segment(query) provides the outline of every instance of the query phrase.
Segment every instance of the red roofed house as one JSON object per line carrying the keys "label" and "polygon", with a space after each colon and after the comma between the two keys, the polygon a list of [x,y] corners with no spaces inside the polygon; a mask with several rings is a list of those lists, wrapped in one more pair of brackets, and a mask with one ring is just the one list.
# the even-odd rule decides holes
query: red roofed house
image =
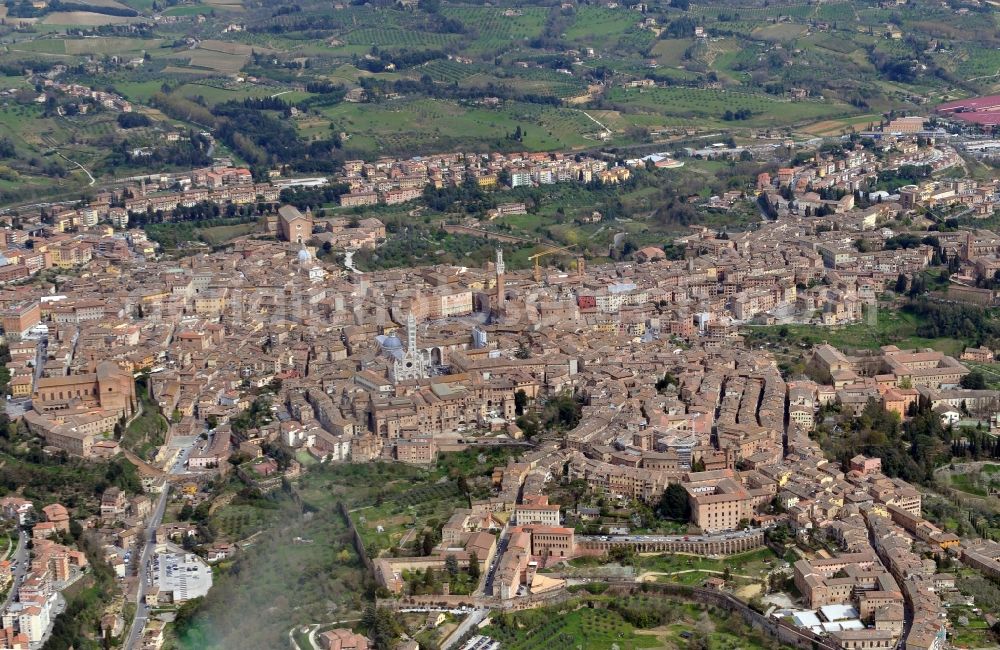
{"label": "red roofed house", "polygon": [[321,647],[325,650],[368,650],[370,646],[367,638],[348,629],[337,628],[323,633],[319,635]]}
{"label": "red roofed house", "polygon": [[69,533],[70,524],[70,517],[66,508],[60,504],[55,503],[42,508],[43,514],[46,521],[54,524],[55,530],[59,532]]}

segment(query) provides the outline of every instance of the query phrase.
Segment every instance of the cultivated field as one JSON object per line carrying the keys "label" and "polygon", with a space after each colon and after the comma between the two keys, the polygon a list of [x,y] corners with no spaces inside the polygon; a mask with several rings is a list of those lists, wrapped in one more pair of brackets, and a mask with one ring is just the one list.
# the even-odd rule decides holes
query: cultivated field
{"label": "cultivated field", "polygon": [[853,107],[826,102],[806,101],[797,102],[785,101],[771,96],[721,89],[677,88],[655,88],[651,89],[616,89],[609,93],[609,101],[637,107],[674,118],[666,122],[679,124],[696,119],[721,120],[725,111],[751,110],[751,118],[733,126],[776,126],[855,112]]}
{"label": "cultivated field", "polygon": [[124,24],[139,22],[141,17],[115,16],[82,11],[72,11],[70,12],[54,12],[46,15],[42,21],[43,24],[50,25],[79,26],[90,26]]}
{"label": "cultivated field", "polygon": [[510,141],[505,145],[506,136],[521,126],[526,135],[517,147],[533,150],[554,150],[581,147],[591,142],[583,136],[597,131],[598,127],[579,111],[514,102],[508,102],[498,109],[460,106],[456,103],[442,100],[419,99],[396,101],[374,105],[342,104],[323,111],[337,130],[346,132],[350,137],[343,147],[349,152],[370,155],[376,152],[414,153],[455,150],[467,145],[483,149],[516,145]]}

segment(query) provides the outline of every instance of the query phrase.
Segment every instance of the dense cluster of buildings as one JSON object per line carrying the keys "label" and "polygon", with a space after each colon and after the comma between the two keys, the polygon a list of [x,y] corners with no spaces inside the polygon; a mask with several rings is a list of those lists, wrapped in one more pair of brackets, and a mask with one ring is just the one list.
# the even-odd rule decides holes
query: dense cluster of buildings
{"label": "dense cluster of buildings", "polygon": [[[961,163],[961,159],[951,146],[935,143],[933,137],[925,144],[912,135],[887,135],[880,138],[871,149],[858,144],[841,153],[817,154],[809,161],[796,166],[779,168],[776,174],[761,173],[757,181],[757,189],[764,194],[767,202],[777,215],[792,214],[819,216],[829,213],[842,214],[851,212],[855,208],[856,192],[862,191],[867,194],[870,184],[878,179],[878,173],[896,171],[908,167],[939,171]],[[941,181],[942,199],[955,197],[970,205],[980,206],[980,215],[989,216],[995,203],[996,187],[994,183],[980,184],[970,179],[961,179],[954,182]],[[887,192],[875,192],[868,198],[879,205],[885,203],[892,204],[898,197]],[[847,215],[865,222],[865,215]],[[904,209],[912,209],[914,204],[900,206]]]}
{"label": "dense cluster of buildings", "polygon": [[555,153],[495,153],[489,154],[454,153],[404,160],[385,158],[368,163],[358,160],[345,162],[341,181],[349,185],[350,191],[339,198],[341,205],[347,207],[402,203],[419,198],[426,187],[440,188],[471,183],[482,189],[528,187],[566,182],[618,184],[629,179],[632,174],[628,166],[614,166],[603,160],[580,156],[572,156]]}
{"label": "dense cluster of buildings", "polygon": [[[19,527],[32,525],[31,556],[24,560],[25,566],[15,567],[13,562],[5,561],[0,564],[0,580],[12,595],[0,611],[0,648],[7,650],[27,650],[40,647],[51,629],[60,593],[79,578],[89,564],[83,552],[58,543],[50,538],[69,535],[70,529],[70,515],[63,505],[57,503],[49,504],[36,512],[32,501],[9,495],[0,500],[0,518]],[[18,549],[26,543],[24,538],[18,542]]]}
{"label": "dense cluster of buildings", "polygon": [[116,93],[100,90],[96,90],[87,86],[73,83],[66,84],[49,78],[41,78],[37,80],[45,90],[58,91],[67,95],[92,101],[105,109],[127,113],[132,112],[133,108],[131,102]]}
{"label": "dense cluster of buildings", "polygon": [[[120,581],[123,591],[133,593],[138,580],[134,573],[139,547],[145,543],[145,526],[152,512],[152,502],[147,495],[128,495],[117,487],[108,487],[100,497],[99,510],[92,516],[77,519],[61,504],[53,503],[37,508],[34,501],[17,496],[0,498],[0,520],[25,531],[12,554],[12,560],[0,562],[0,586],[10,589],[11,597],[0,613],[0,649],[5,650],[34,650],[42,646],[52,628],[55,617],[65,609],[61,593],[84,575],[90,565],[85,552],[64,544],[72,538],[71,523],[85,531],[101,550],[102,558]],[[180,602],[203,595],[211,585],[211,572],[201,560],[187,560],[183,553],[180,560],[168,553],[165,557],[174,565],[184,560],[189,565],[203,568],[201,573],[168,571],[150,601],[164,603]],[[102,634],[109,632],[112,637],[119,636],[125,628],[124,612],[109,610],[101,620]],[[148,484],[150,492],[163,487],[162,477],[159,482]],[[154,644],[142,648],[160,647]]]}
{"label": "dense cluster of buildings", "polygon": [[[23,420],[50,450],[90,459],[120,454],[121,431],[144,408],[156,408],[171,420],[167,441],[153,459],[159,468],[184,464],[193,482],[228,471],[233,453],[248,459],[235,470],[249,486],[268,492],[302,471],[298,461],[281,464],[264,451],[277,442],[324,462],[388,460],[427,465],[442,452],[476,444],[518,444],[523,435],[516,416],[559,394],[580,404],[579,424],[494,471],[492,495],[454,513],[443,526],[441,542],[426,557],[371,557],[376,580],[392,593],[404,593],[407,574],[444,567],[452,556],[464,566],[476,563],[499,600],[558,589],[563,583],[538,570],[553,562],[628,546],[640,552],[732,553],[762,546],[766,529],[785,524],[799,540],[822,536],[842,554],[795,563],[795,580],[809,610],[789,612],[807,630],[847,648],[937,650],[946,636],[938,576],[920,554],[960,554],[971,567],[995,567],[999,553],[987,543],[961,540],[923,519],[920,491],[882,473],[878,459],[855,457],[848,468],[829,462],[808,434],[826,403],[859,415],[872,401],[905,419],[922,399],[951,423],[967,413],[991,417],[1000,403],[997,391],[961,389],[967,366],[940,352],[889,347],[859,354],[820,344],[809,354],[809,376],[786,381],[772,353],[746,345],[738,327],[743,323],[804,322],[827,325],[853,322],[903,275],[918,274],[940,254],[957,261],[961,274],[1000,269],[1000,237],[988,231],[957,230],[899,249],[885,224],[910,209],[893,199],[855,210],[853,192],[890,157],[892,164],[939,163],[949,152],[893,140],[881,159],[862,149],[782,170],[758,183],[778,216],[745,233],[720,234],[700,227],[678,240],[684,259],[671,260],[657,247],[642,249],[634,261],[589,266],[580,258],[572,271],[508,269],[501,249],[482,268],[445,265],[364,273],[317,260],[315,249],[376,247],[387,233],[379,220],[314,219],[310,212],[284,206],[260,225],[279,240],[243,236],[223,251],[156,260],[139,230],[116,235],[95,224],[73,234],[32,218],[2,231],[6,266],[73,269],[62,276],[0,290],[0,316],[11,354],[11,393],[28,407]],[[385,193],[510,175],[510,184],[626,179],[629,168],[553,155],[456,155],[346,165],[352,196]],[[549,503],[548,485],[564,475],[614,503],[656,502],[670,485],[683,488],[697,536],[582,535],[566,524],[564,504]],[[173,545],[192,534],[189,523],[160,525],[149,605],[195,599],[212,585],[208,565]],[[151,506],[110,489],[102,496],[98,529],[110,564],[125,579]],[[217,168],[166,183],[172,201],[191,192],[258,191],[245,169]],[[182,459],[170,438],[204,434],[207,440]],[[35,528],[42,549],[62,523],[57,512],[46,513],[45,526]],[[272,396],[264,417],[243,418],[265,387]],[[163,486],[163,472],[141,463],[143,482],[151,492]],[[4,515],[21,520],[24,506],[10,501]],[[969,362],[993,355],[989,350],[969,349]],[[224,544],[211,548],[214,561],[233,551]],[[838,199],[820,199],[818,191],[846,190]],[[149,396],[136,394],[135,376],[142,376]],[[71,212],[69,231],[90,207]],[[986,201],[989,187],[971,188]],[[356,643],[346,636],[327,643]]]}

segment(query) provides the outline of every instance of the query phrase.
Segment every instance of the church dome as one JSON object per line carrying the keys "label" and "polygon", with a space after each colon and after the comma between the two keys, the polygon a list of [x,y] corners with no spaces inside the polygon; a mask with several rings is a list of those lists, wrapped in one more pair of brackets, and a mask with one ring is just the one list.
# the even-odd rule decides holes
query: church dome
{"label": "church dome", "polygon": [[396,335],[391,335],[385,337],[381,342],[381,347],[386,351],[402,350],[403,346],[402,341]]}

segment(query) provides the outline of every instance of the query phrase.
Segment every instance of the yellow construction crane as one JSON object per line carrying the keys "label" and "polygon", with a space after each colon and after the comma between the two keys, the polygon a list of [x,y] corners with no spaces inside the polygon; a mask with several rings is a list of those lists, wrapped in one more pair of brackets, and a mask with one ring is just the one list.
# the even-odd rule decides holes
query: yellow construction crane
{"label": "yellow construction crane", "polygon": [[539,262],[540,258],[551,254],[570,251],[572,247],[568,246],[562,247],[550,247],[526,258],[534,261],[534,278],[536,282],[541,281],[541,272]]}

